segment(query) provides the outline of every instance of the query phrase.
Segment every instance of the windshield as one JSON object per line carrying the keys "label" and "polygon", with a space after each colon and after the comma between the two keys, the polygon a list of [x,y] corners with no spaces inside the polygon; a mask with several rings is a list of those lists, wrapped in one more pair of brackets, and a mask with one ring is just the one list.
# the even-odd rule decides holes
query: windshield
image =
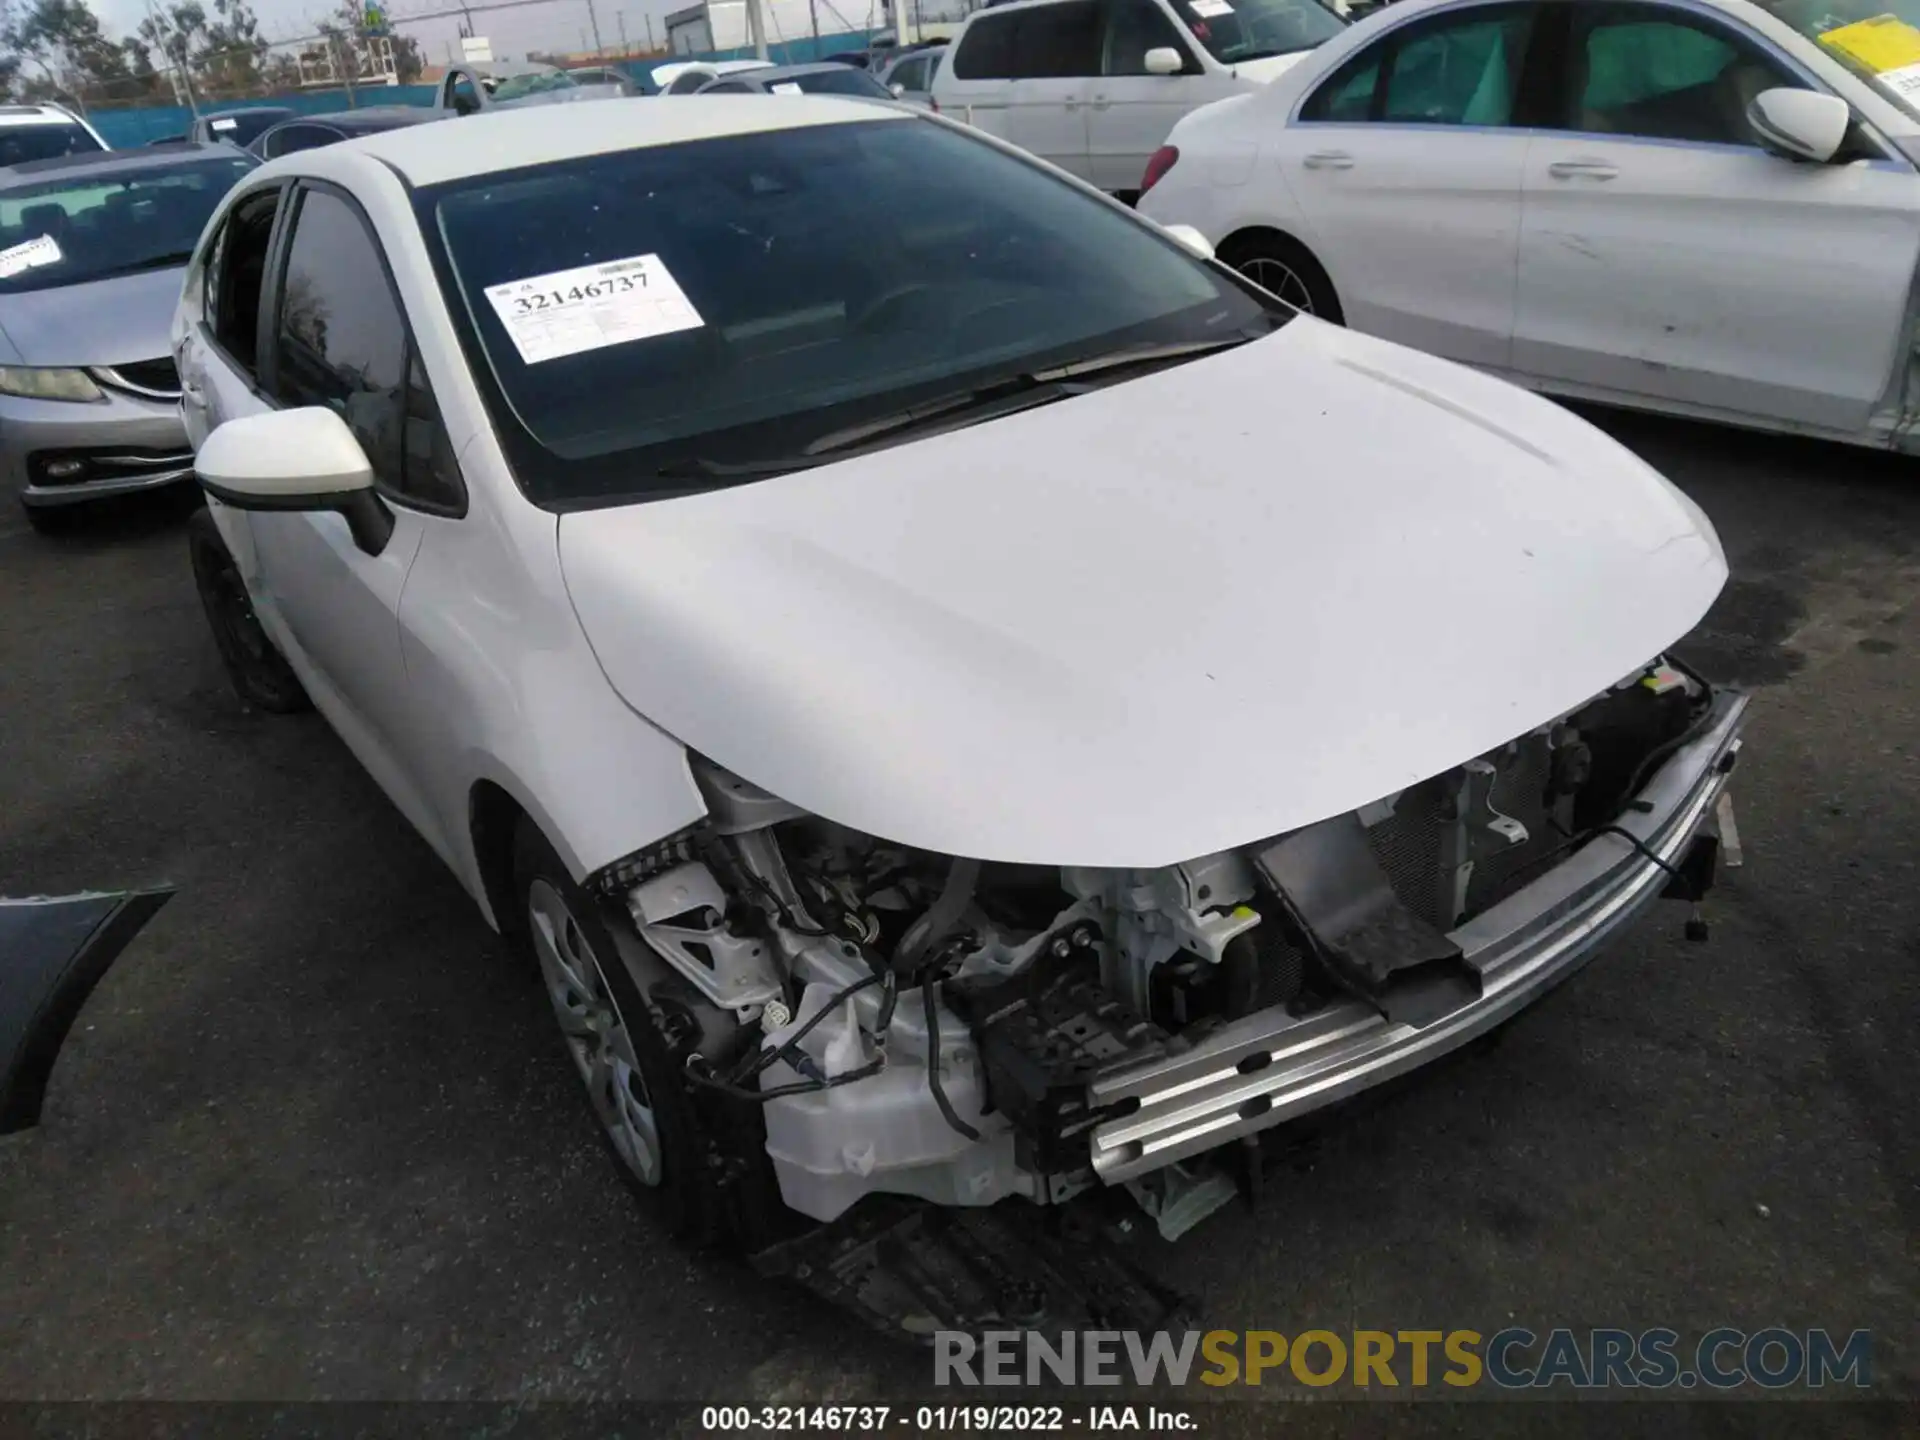
{"label": "windshield", "polygon": [[547,73],[536,73],[503,79],[490,86],[490,94],[496,102],[504,102],[550,91],[575,88],[575,81],[562,71]]}
{"label": "windshield", "polygon": [[207,123],[208,134],[211,139],[245,147],[266,130],[293,114],[289,110],[273,108],[243,110],[209,117]]}
{"label": "windshield", "polygon": [[73,154],[98,152],[105,148],[81,125],[67,123],[38,123],[25,125],[0,125],[0,168]]}
{"label": "windshield", "polygon": [[1227,64],[1313,49],[1342,30],[1347,22],[1318,0],[1171,0],[1175,13],[1216,59]]}
{"label": "windshield", "polygon": [[1231,66],[1243,60],[1262,60],[1267,56],[1288,56],[1321,44],[1344,29],[1346,22],[1317,0],[1173,0],[1173,11],[1218,62]]}
{"label": "windshield", "polygon": [[97,168],[35,183],[0,187],[0,294],[49,289],[147,269],[186,264],[213,209],[234,183],[259,162],[247,155],[232,153],[215,159],[117,172]]}
{"label": "windshield", "polygon": [[831,70],[823,70],[790,77],[789,83],[796,85],[801,92],[813,94],[832,94],[891,99],[891,93],[868,72],[845,66],[836,66]]}
{"label": "windshield", "polygon": [[1920,0],[1757,0],[1768,12],[1819,44],[1830,55],[1871,82],[1915,117],[1920,119]]}
{"label": "windshield", "polygon": [[1024,162],[945,126],[881,119],[748,134],[587,157],[424,189],[416,201],[446,295],[520,482],[534,500],[563,506],[686,492],[689,464],[774,465],[820,440],[929,401],[1129,346],[1224,342],[1266,333],[1292,313],[1270,313],[1250,292],[1140,221]]}

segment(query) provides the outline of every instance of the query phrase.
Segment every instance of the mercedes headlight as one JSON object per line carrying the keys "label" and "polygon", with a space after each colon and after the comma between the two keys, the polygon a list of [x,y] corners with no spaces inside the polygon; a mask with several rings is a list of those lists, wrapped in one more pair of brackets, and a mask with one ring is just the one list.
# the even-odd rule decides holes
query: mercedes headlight
{"label": "mercedes headlight", "polygon": [[102,391],[84,370],[64,368],[0,366],[0,394],[44,400],[86,402],[102,399]]}

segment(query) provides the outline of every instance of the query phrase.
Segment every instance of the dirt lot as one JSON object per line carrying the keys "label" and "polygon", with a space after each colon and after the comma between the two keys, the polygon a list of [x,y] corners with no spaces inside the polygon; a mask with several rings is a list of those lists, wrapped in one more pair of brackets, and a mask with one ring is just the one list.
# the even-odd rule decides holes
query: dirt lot
{"label": "dirt lot", "polygon": [[[319,720],[242,715],[225,685],[191,590],[177,512],[144,504],[61,543],[33,536],[10,508],[0,521],[0,889],[19,894],[168,879],[180,892],[107,979],[78,1026],[38,1133],[0,1144],[0,1398],[855,1399],[879,1384],[923,1385],[927,1361],[723,1260],[684,1253],[659,1240],[602,1155],[537,991],[517,977],[459,889]],[[1146,1262],[1201,1294],[1209,1322],[1231,1328],[1591,1326],[1872,1328],[1877,1393],[1920,1393],[1920,1151],[1912,1115],[1920,1065],[1920,468],[1854,452],[1605,415],[1601,422],[1676,478],[1721,526],[1736,578],[1685,654],[1709,673],[1757,691],[1738,795],[1747,860],[1711,902],[1712,943],[1688,945],[1670,905],[1504,1039],[1284,1160],[1259,1208],[1236,1207]],[[1490,678],[1507,662],[1492,615],[1478,617]]]}

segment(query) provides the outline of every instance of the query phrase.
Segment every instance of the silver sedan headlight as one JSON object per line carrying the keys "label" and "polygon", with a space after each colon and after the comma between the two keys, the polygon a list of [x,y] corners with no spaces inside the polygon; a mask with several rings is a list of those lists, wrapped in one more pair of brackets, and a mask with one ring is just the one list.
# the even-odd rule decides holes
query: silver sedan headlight
{"label": "silver sedan headlight", "polygon": [[92,402],[102,398],[102,392],[90,376],[79,368],[15,367],[0,367],[0,394],[43,400],[82,402]]}

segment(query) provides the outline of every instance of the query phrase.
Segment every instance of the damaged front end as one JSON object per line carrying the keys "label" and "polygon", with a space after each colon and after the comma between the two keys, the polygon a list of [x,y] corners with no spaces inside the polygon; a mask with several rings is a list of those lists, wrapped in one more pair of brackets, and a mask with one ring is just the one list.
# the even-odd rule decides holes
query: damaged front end
{"label": "damaged front end", "polygon": [[865,1198],[886,1195],[978,1210],[1012,1198],[1054,1207],[1096,1187],[1127,1187],[1168,1235],[1188,1226],[1232,1189],[1197,1166],[1198,1157],[1405,1072],[1493,1028],[1567,976],[1660,893],[1697,901],[1712,881],[1712,815],[1737,755],[1745,700],[1661,660],[1574,711],[1442,774],[1322,823],[1159,870],[1007,865],[913,851],[809,815],[726,772],[697,762],[709,820],[595,878],[673,982],[648,991],[678,1041],[687,1084],[710,1097],[760,1107],[766,1154],[786,1206],[816,1221],[835,1222]]}

